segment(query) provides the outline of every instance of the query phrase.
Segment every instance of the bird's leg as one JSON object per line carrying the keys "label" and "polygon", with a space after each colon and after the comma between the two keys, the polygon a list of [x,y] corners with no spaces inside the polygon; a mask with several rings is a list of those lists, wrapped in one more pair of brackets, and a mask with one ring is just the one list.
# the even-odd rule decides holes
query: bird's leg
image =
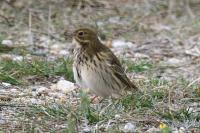
{"label": "bird's leg", "polygon": [[99,97],[95,95],[95,96],[92,97],[90,101],[90,103],[95,103],[95,99]]}

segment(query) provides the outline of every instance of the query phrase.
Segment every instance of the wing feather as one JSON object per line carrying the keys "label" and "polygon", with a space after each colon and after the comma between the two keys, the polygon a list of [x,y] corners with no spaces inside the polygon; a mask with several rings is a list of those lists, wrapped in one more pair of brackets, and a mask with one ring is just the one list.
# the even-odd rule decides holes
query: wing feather
{"label": "wing feather", "polygon": [[129,80],[130,79],[126,76],[124,68],[121,66],[120,62],[117,58],[110,50],[110,49],[107,48],[106,52],[105,50],[99,53],[101,55],[103,60],[105,60],[105,63],[106,61],[108,67],[110,67],[110,68],[113,72],[116,77],[126,86],[127,86],[126,89],[130,90],[134,89],[135,90],[139,89]]}

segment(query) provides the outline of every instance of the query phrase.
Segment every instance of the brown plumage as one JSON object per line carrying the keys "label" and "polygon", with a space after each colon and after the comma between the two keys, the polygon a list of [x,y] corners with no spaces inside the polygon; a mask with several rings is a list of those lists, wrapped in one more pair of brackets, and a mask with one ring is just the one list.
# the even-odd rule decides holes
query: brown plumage
{"label": "brown plumage", "polygon": [[83,88],[88,88],[94,93],[99,96],[106,97],[110,97],[117,98],[123,95],[125,92],[137,90],[137,87],[129,80],[124,71],[118,59],[117,58],[109,48],[102,44],[98,38],[97,33],[91,29],[89,28],[80,28],[73,33],[73,42],[76,46],[75,50],[74,51],[75,59],[74,57],[73,69],[74,77],[77,83],[78,84]]}

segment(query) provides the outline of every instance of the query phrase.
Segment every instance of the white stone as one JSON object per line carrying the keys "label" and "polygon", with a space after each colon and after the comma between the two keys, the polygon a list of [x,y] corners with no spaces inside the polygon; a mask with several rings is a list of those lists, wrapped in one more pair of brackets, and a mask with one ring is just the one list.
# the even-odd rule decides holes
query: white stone
{"label": "white stone", "polygon": [[21,56],[14,56],[13,59],[13,61],[22,61],[23,59],[23,57]]}
{"label": "white stone", "polygon": [[2,82],[2,85],[6,87],[8,87],[12,85],[10,83]]}
{"label": "white stone", "polygon": [[20,93],[19,90],[18,90],[14,88],[9,90],[11,94],[16,95],[18,95]]}
{"label": "white stone", "polygon": [[41,86],[40,86],[37,91],[39,93],[41,93],[48,90],[48,88]]}
{"label": "white stone", "polygon": [[68,55],[69,53],[69,52],[65,50],[61,50],[59,53],[59,55]]}
{"label": "white stone", "polygon": [[57,82],[57,83],[52,85],[50,88],[53,89],[60,91],[64,93],[68,93],[72,91],[76,88],[75,84],[69,81],[62,79],[61,80]]}
{"label": "white stone", "polygon": [[169,59],[168,59],[166,63],[170,65],[178,65],[182,63],[184,61],[176,58],[171,58]]}
{"label": "white stone", "polygon": [[62,49],[61,48],[61,46],[57,44],[55,44],[51,46],[51,49],[58,50]]}
{"label": "white stone", "polygon": [[116,17],[111,17],[107,20],[111,23],[119,23],[120,17],[118,16],[114,16]]}
{"label": "white stone", "polygon": [[128,133],[132,133],[135,132],[136,128],[136,126],[135,125],[131,123],[127,123],[124,127],[124,132]]}
{"label": "white stone", "polygon": [[185,133],[185,128],[184,127],[180,127],[179,129],[179,133]]}
{"label": "white stone", "polygon": [[179,133],[179,132],[176,128],[173,132],[172,130],[172,133]]}
{"label": "white stone", "polygon": [[160,132],[160,129],[158,128],[153,127],[151,128],[150,128],[146,131],[144,132],[147,133],[155,133]]}
{"label": "white stone", "polygon": [[194,109],[195,108],[189,107],[187,109],[188,113],[194,113],[195,112]]}
{"label": "white stone", "polygon": [[186,54],[198,57],[200,57],[200,49],[196,46],[195,46],[191,49],[185,50],[185,52]]}
{"label": "white stone", "polygon": [[13,42],[10,40],[3,40],[1,43],[1,44],[6,46],[11,47],[13,46]]}
{"label": "white stone", "polygon": [[12,58],[13,60],[12,55],[8,54],[1,54],[0,56],[0,60],[12,60]]}
{"label": "white stone", "polygon": [[48,94],[49,90],[48,88],[41,86],[33,86],[32,89],[32,95],[34,96],[42,94]]}
{"label": "white stone", "polygon": [[139,58],[150,58],[148,55],[140,53],[136,53],[135,52],[134,57]]}
{"label": "white stone", "polygon": [[128,47],[132,47],[135,45],[131,42],[127,42],[124,40],[113,40],[112,43],[112,47],[114,48],[123,47],[127,48],[126,47],[130,48]]}
{"label": "white stone", "polygon": [[39,99],[31,98],[30,101],[32,104],[36,104],[39,105],[44,104],[44,101],[43,101]]}
{"label": "white stone", "polygon": [[120,119],[121,118],[120,114],[116,114],[115,117],[115,119]]}
{"label": "white stone", "polygon": [[88,127],[84,127],[83,129],[83,133],[89,133],[90,132],[90,128]]}

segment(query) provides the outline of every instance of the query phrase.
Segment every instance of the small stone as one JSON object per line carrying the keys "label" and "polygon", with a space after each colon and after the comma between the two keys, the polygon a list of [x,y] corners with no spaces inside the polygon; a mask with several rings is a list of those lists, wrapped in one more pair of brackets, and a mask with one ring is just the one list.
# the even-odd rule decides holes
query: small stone
{"label": "small stone", "polygon": [[0,43],[3,45],[7,46],[8,47],[12,47],[13,46],[13,42],[10,40],[4,40]]}
{"label": "small stone", "polygon": [[127,123],[124,127],[124,132],[127,133],[131,133],[135,132],[136,128],[136,126],[135,125],[131,123]]}
{"label": "small stone", "polygon": [[171,132],[173,133],[179,133],[178,129],[176,129]]}
{"label": "small stone", "polygon": [[187,108],[188,113],[194,113],[194,108],[190,107]]}
{"label": "small stone", "polygon": [[129,47],[127,48],[132,47],[135,45],[131,42],[127,42],[124,40],[113,40],[112,42],[112,46],[113,48],[122,47],[126,47],[124,48]]}
{"label": "small stone", "polygon": [[62,128],[67,128],[69,126],[67,124],[57,125],[56,123],[55,127],[59,129],[61,128],[64,129]]}
{"label": "small stone", "polygon": [[41,86],[33,86],[31,90],[32,90],[32,95],[34,96],[43,94],[47,94],[49,89],[45,87]]}
{"label": "small stone", "polygon": [[176,58],[171,58],[167,60],[166,63],[170,65],[178,65],[182,63],[184,61]]}
{"label": "small stone", "polygon": [[136,53],[135,52],[134,57],[139,58],[150,58],[148,55],[140,53]]}
{"label": "small stone", "polygon": [[61,50],[59,53],[59,55],[68,55],[69,53],[69,52],[65,50]]}
{"label": "small stone", "polygon": [[160,132],[160,129],[158,128],[153,127],[151,128],[150,128],[146,131],[144,132],[147,133],[155,133]]}
{"label": "small stone", "polygon": [[111,17],[107,20],[111,23],[119,23],[120,19],[120,17],[118,16],[114,16],[116,17]]}
{"label": "small stone", "polygon": [[10,83],[2,82],[2,85],[6,87],[10,87],[12,85]]}
{"label": "small stone", "polygon": [[84,127],[83,129],[83,133],[89,133],[90,131],[89,127]]}
{"label": "small stone", "polygon": [[56,50],[60,50],[62,48],[57,44],[52,45],[50,48]]}
{"label": "small stone", "polygon": [[43,101],[39,99],[31,98],[30,101],[32,104],[36,104],[39,105],[44,104],[44,101]]}
{"label": "small stone", "polygon": [[179,129],[179,133],[185,133],[185,128],[184,127],[180,127]]}
{"label": "small stone", "polygon": [[13,61],[22,61],[23,59],[23,57],[21,56],[14,56],[13,59]]}
{"label": "small stone", "polygon": [[66,94],[74,90],[76,87],[74,84],[74,83],[71,82],[63,79],[61,79],[61,80],[56,83],[58,84],[54,84],[49,88],[54,89],[60,91]]}
{"label": "small stone", "polygon": [[0,60],[4,60],[11,61],[13,59],[12,56],[13,55],[7,54],[1,54],[0,56]]}
{"label": "small stone", "polygon": [[115,119],[120,119],[121,118],[120,114],[116,114],[115,117]]}
{"label": "small stone", "polygon": [[13,95],[18,95],[20,93],[19,90],[18,90],[14,88],[12,89],[10,89],[10,93]]}
{"label": "small stone", "polygon": [[196,45],[194,48],[186,50],[185,51],[186,54],[198,57],[200,57],[200,50]]}

